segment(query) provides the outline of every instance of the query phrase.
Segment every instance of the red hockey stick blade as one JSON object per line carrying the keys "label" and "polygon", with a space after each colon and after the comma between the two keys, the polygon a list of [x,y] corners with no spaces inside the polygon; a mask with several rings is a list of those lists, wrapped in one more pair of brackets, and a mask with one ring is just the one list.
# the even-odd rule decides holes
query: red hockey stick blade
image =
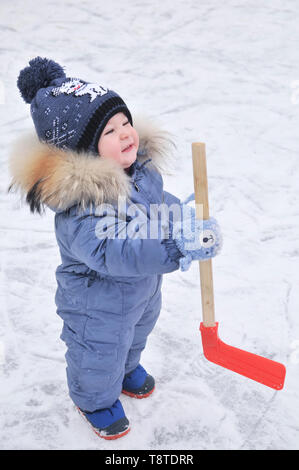
{"label": "red hockey stick blade", "polygon": [[221,366],[274,389],[279,390],[283,389],[286,372],[286,367],[282,364],[246,351],[230,346],[221,341],[218,336],[218,321],[214,327],[205,327],[201,322],[200,327],[204,356],[210,361]]}

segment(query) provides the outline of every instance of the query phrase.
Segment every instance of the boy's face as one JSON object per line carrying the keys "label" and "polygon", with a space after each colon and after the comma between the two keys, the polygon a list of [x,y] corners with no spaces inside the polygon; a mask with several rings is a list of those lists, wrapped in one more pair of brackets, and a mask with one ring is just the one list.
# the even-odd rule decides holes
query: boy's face
{"label": "boy's face", "polygon": [[124,169],[130,167],[132,163],[136,160],[139,143],[139,137],[137,132],[131,125],[128,119],[124,113],[120,112],[113,116],[108,122],[103,131],[98,142],[98,151],[100,156],[106,158],[110,158],[118,162]]}

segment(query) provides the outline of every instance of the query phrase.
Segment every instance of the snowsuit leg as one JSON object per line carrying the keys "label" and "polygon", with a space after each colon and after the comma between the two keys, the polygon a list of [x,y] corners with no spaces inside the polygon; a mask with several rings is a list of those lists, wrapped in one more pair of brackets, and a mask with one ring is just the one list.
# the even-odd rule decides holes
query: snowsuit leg
{"label": "snowsuit leg", "polygon": [[148,304],[142,316],[138,322],[135,326],[134,331],[134,337],[129,351],[127,357],[125,367],[125,374],[129,373],[137,367],[140,361],[141,354],[144,349],[149,335],[153,329],[156,323],[160,313],[161,307],[162,296],[161,295],[162,275],[157,275],[157,286],[154,294],[149,300]]}
{"label": "snowsuit leg", "polygon": [[[109,279],[101,278],[88,287],[86,310],[79,305],[79,311],[66,308],[66,299],[59,298],[64,293],[59,290],[57,294],[58,304],[63,300],[64,309],[57,312],[65,320],[61,337],[68,347],[66,355],[67,367],[67,377],[70,397],[78,407],[86,411],[94,411],[98,409],[109,408],[120,396],[125,373],[132,370],[137,366],[148,335],[152,330],[158,318],[161,306],[161,289],[162,275],[149,277],[131,284],[120,284]],[[105,310],[101,309],[104,304]]]}

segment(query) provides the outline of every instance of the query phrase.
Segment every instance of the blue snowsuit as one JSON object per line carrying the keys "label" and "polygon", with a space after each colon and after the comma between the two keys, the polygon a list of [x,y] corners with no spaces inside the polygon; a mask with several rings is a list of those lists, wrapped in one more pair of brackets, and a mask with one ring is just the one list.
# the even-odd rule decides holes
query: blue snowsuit
{"label": "blue snowsuit", "polygon": [[[87,411],[110,407],[121,394],[124,375],[137,367],[148,337],[158,318],[161,307],[161,287],[163,274],[179,269],[179,259],[183,256],[171,238],[165,239],[160,233],[158,239],[140,238],[137,231],[135,237],[115,238],[98,238],[96,225],[105,218],[106,214],[98,214],[97,209],[98,199],[112,204],[115,208],[115,227],[119,225],[116,202],[105,198],[105,193],[110,194],[110,185],[114,190],[114,194],[122,187],[125,170],[112,167],[107,169],[101,159],[91,159],[89,155],[78,156],[75,152],[50,149],[46,144],[37,141],[35,136],[26,137],[19,148],[24,149],[23,154],[16,153],[18,171],[14,176],[14,183],[27,193],[27,202],[32,206],[47,206],[55,211],[55,231],[61,257],[61,263],[56,270],[57,288],[55,299],[58,315],[63,319],[62,339],[66,344],[67,378],[70,396],[77,406]],[[167,204],[180,203],[179,199],[163,190],[163,180],[156,162],[161,157],[159,148],[162,134],[155,130],[140,136],[140,146],[137,158],[126,177],[127,193],[131,203],[143,205],[148,221],[150,217],[150,204]],[[132,219],[127,214],[122,223],[128,225]],[[104,177],[96,175],[99,170],[102,164]],[[82,211],[82,198],[89,202]]]}
{"label": "blue snowsuit", "polygon": [[[179,269],[182,254],[172,238],[171,225],[168,238],[160,230],[158,237],[144,239],[137,227],[134,236],[123,236],[123,229],[132,224],[132,218],[126,211],[124,215],[119,213],[116,197],[124,194],[131,204],[141,204],[144,218],[148,221],[153,217],[150,208],[150,204],[180,204],[180,200],[163,189],[163,181],[160,171],[165,139],[162,132],[153,127],[141,132],[135,124],[139,134],[140,144],[136,160],[127,173],[112,161],[64,150],[51,148],[44,143],[36,140],[36,136],[28,138],[21,142],[14,158],[14,183],[27,193],[27,201],[32,209],[47,206],[55,211],[55,231],[61,257],[61,263],[56,270],[57,288],[55,299],[58,314],[63,320],[62,340],[66,343],[67,378],[70,396],[77,406],[87,411],[111,407],[121,394],[124,375],[137,367],[148,337],[158,318],[161,307],[162,275]],[[106,221],[116,227],[116,237],[99,236],[99,224]],[[108,202],[115,210],[114,215],[108,212],[98,212],[98,206]]]}
{"label": "blue snowsuit", "polygon": [[[87,210],[82,215],[76,215],[76,207],[72,207],[68,212],[63,211],[56,214],[55,219],[56,234],[61,253],[62,263],[57,269],[56,274],[58,286],[56,297],[57,312],[64,321],[62,337],[68,348],[66,355],[68,384],[71,398],[80,408],[90,411],[111,406],[120,395],[124,375],[137,367],[148,336],[157,321],[161,307],[161,287],[163,274],[178,269],[178,260],[181,255],[171,238],[166,242],[160,239],[107,239],[100,240],[95,236],[96,226],[100,217]],[[180,203],[179,199],[163,190],[162,176],[136,161],[133,165],[131,202],[140,203],[147,207],[149,217],[149,203],[165,204]]]}

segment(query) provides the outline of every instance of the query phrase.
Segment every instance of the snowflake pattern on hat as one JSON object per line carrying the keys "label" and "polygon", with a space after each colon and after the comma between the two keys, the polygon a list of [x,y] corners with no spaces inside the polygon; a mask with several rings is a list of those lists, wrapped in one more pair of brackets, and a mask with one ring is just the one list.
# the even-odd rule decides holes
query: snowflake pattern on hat
{"label": "snowflake pattern on hat", "polygon": [[[53,126],[52,130],[50,129],[49,129],[45,132],[45,136],[47,143],[53,144],[64,148],[68,147],[64,144],[74,137],[76,133],[75,129],[65,132],[68,126],[69,125],[65,122],[63,123],[61,127],[60,126],[60,120],[59,116],[55,116],[57,117],[53,120]],[[63,134],[60,134],[60,131],[63,131]]]}

